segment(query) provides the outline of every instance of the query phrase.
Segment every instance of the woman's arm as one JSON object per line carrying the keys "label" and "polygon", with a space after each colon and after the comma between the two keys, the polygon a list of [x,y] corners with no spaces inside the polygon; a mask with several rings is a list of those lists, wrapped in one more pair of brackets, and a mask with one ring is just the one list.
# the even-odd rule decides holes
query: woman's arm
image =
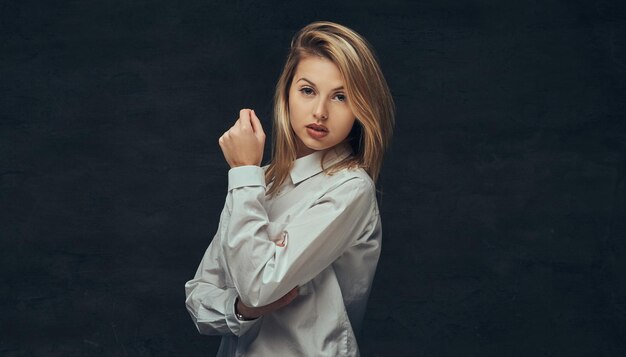
{"label": "woman's arm", "polygon": [[[260,167],[251,165],[232,168],[229,172],[229,192],[227,198],[227,206],[231,217],[220,238],[225,267],[233,281],[241,300],[245,305],[254,307],[266,305],[275,301],[295,287],[306,283],[335,261],[350,246],[358,243],[359,238],[368,236],[374,228],[377,213],[373,183],[362,176],[346,174],[345,179],[315,202],[313,206],[286,224],[270,222],[265,209],[265,187],[263,171]],[[283,240],[283,247],[274,243]]]}
{"label": "woman's arm", "polygon": [[254,325],[256,320],[250,321],[241,321],[235,317],[235,302],[238,295],[236,289],[226,287],[224,273],[218,263],[219,247],[215,238],[206,251],[198,268],[194,278],[185,284],[186,306],[199,332],[206,335],[220,335],[233,334],[239,336],[243,335],[250,327]]}
{"label": "woman's arm", "polygon": [[287,225],[269,221],[265,208],[265,181],[263,169],[258,166],[262,160],[265,135],[259,118],[249,109],[242,109],[238,120],[218,141],[226,160],[231,168],[229,172],[229,191],[226,204],[231,216],[225,230],[221,231],[220,240],[226,273],[232,280],[243,304],[252,307],[264,306],[276,301],[292,289],[309,281],[332,263],[351,245],[357,243],[361,236],[366,237],[372,232],[377,216],[374,185],[369,179],[358,174],[346,175],[343,181],[327,193],[305,212],[292,219]]}

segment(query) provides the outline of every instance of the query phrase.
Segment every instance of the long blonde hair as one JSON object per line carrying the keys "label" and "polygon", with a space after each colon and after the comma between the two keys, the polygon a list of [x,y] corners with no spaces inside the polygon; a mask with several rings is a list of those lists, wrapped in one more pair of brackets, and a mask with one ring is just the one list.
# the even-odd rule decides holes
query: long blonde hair
{"label": "long blonde hair", "polygon": [[347,139],[352,147],[352,155],[340,162],[324,169],[325,174],[331,174],[343,168],[363,167],[375,183],[382,165],[383,155],[389,144],[393,130],[395,109],[394,102],[371,45],[356,32],[342,25],[325,21],[318,21],[307,25],[294,35],[285,65],[277,83],[274,98],[274,117],[272,141],[272,158],[265,174],[266,184],[273,183],[266,194],[271,195],[280,187],[288,175],[296,157],[296,137],[289,120],[289,90],[299,61],[306,56],[320,56],[330,60],[337,66],[343,78],[349,106],[357,118]]}

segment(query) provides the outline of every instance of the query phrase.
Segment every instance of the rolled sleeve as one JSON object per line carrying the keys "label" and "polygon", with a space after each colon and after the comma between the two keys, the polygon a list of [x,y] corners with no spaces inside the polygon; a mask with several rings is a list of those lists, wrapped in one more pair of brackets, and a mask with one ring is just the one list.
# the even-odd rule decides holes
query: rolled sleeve
{"label": "rolled sleeve", "polygon": [[265,189],[265,181],[264,172],[262,168],[258,166],[254,165],[248,165],[244,166],[240,166],[230,169],[228,173],[228,191],[238,188],[248,186],[263,186]]}

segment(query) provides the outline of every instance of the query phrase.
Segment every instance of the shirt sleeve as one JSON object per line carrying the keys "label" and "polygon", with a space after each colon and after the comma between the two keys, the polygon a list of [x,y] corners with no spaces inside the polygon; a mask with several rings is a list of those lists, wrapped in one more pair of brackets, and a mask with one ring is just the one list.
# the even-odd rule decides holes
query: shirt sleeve
{"label": "shirt sleeve", "polygon": [[262,168],[255,166],[241,166],[229,170],[229,192],[227,198],[227,207],[230,212],[230,219],[221,239],[221,247],[225,265],[242,302],[249,306],[263,306],[277,300],[293,288],[304,284],[313,278],[332,263],[363,235],[369,230],[373,229],[375,200],[375,190],[370,180],[357,176],[351,176],[327,192],[303,213],[293,218],[286,224],[269,221],[265,206],[265,186]]}
{"label": "shirt sleeve", "polygon": [[220,266],[218,256],[221,252],[215,238],[206,251],[198,268],[194,278],[185,284],[186,306],[199,332],[206,335],[223,335],[232,334],[240,336],[246,333],[259,319],[248,321],[242,321],[236,318],[234,308],[235,300],[238,295],[237,290],[233,287],[227,287],[224,272]]}

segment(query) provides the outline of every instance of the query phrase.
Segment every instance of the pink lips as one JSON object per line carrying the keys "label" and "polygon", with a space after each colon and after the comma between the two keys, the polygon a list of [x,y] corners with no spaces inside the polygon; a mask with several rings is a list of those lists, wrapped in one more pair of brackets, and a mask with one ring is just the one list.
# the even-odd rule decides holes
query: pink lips
{"label": "pink lips", "polygon": [[328,130],[325,126],[316,124],[312,124],[305,126],[307,127],[307,131],[310,136],[317,139],[320,139],[328,135]]}

